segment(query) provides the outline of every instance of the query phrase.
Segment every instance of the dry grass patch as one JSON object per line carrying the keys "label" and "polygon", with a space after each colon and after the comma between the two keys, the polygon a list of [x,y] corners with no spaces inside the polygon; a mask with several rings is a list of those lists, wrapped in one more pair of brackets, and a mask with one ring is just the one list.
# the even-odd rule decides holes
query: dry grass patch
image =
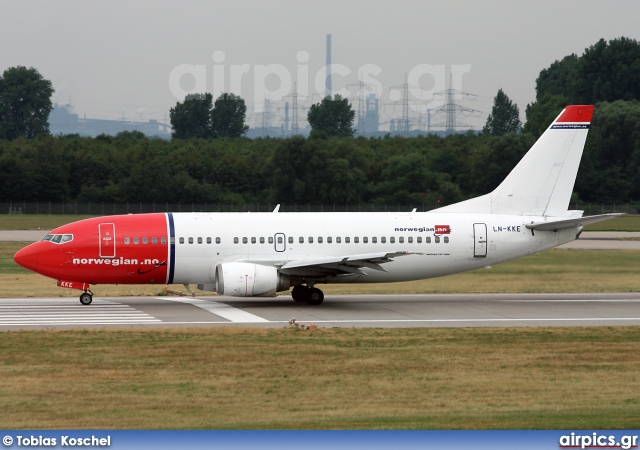
{"label": "dry grass patch", "polygon": [[5,332],[0,335],[0,401],[3,411],[1,428],[260,428],[265,429],[304,428],[638,428],[640,413],[640,361],[635,357],[640,339],[637,327],[612,328],[486,329],[321,329],[311,333],[287,329],[271,330],[244,328],[158,330]]}

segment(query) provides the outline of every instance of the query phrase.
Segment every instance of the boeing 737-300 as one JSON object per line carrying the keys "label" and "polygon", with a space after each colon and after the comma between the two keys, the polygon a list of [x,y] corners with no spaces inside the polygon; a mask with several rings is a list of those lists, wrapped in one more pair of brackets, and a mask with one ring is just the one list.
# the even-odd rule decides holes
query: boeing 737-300
{"label": "boeing 737-300", "polygon": [[21,266],[58,281],[58,286],[82,290],[79,301],[86,306],[92,302],[92,284],[194,284],[200,290],[238,297],[273,296],[292,287],[293,300],[314,305],[322,303],[325,294],[316,286],[327,283],[376,283],[427,279],[473,270],[540,252],[577,239],[584,225],[608,219],[616,214],[582,217],[582,211],[570,211],[568,207],[594,108],[586,105],[573,105],[565,108],[500,185],[491,193],[427,212],[379,213],[281,213],[276,210],[271,213],[157,213],[98,217],[79,221],[54,229],[41,240],[18,251],[14,259]]}

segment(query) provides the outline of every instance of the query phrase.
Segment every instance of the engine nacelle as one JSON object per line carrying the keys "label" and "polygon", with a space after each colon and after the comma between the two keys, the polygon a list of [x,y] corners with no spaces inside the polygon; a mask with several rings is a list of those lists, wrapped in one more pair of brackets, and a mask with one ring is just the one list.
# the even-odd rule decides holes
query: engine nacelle
{"label": "engine nacelle", "polygon": [[281,275],[275,267],[259,265],[258,264],[238,262],[220,263],[216,268],[216,292],[221,295],[225,295],[242,297],[263,296],[275,296],[278,291],[288,290],[290,286],[290,277]]}

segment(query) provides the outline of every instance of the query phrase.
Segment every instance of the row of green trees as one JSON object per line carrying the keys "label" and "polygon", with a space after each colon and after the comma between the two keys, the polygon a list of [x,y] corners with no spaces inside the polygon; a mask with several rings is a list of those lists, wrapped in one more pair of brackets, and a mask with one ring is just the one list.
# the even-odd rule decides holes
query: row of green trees
{"label": "row of green trees", "polygon": [[[0,142],[0,196],[7,201],[173,202],[250,203],[356,203],[435,205],[438,200],[448,204],[490,191],[497,186],[535,141],[535,135],[524,133],[495,136],[471,133],[443,138],[432,135],[426,137],[367,139],[342,138],[308,139],[301,137],[286,139],[187,139],[168,141],[146,138],[135,133],[124,133],[116,137],[81,138],[76,136],[25,138]],[[640,199],[640,103],[636,101],[618,101],[597,104],[575,189],[579,200],[587,202],[625,202]]]}
{"label": "row of green trees", "polygon": [[7,201],[173,202],[252,203],[258,202],[319,203],[435,204],[438,199],[445,205],[493,190],[566,104],[573,103],[597,103],[575,190],[579,200],[587,202],[626,202],[640,199],[640,45],[635,41],[622,38],[608,42],[601,40],[581,56],[571,55],[541,71],[537,81],[537,102],[527,106],[527,121],[522,128],[518,108],[500,89],[482,134],[471,133],[443,138],[435,137],[367,139],[352,137],[354,112],[345,98],[328,98],[311,108],[308,117],[314,129],[311,138],[249,140],[241,137],[246,130],[244,100],[231,94],[224,94],[214,102],[211,94],[193,95],[170,110],[176,139],[170,142],[148,139],[139,133],[123,133],[115,137],[82,138],[75,136],[48,137],[46,118],[50,109],[51,84],[34,69],[20,67],[6,70],[0,80],[0,198]]}

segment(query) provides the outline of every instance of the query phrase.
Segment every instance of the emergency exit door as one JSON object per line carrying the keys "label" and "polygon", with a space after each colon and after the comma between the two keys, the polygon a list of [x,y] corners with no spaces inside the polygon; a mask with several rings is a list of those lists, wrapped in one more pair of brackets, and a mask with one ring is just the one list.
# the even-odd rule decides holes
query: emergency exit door
{"label": "emergency exit door", "polygon": [[112,223],[104,223],[99,225],[99,252],[101,258],[115,258],[116,253],[115,244],[116,246],[115,237],[115,225]]}
{"label": "emergency exit door", "polygon": [[486,224],[477,223],[473,225],[474,227],[474,257],[478,258],[482,258],[487,256],[487,228]]}

